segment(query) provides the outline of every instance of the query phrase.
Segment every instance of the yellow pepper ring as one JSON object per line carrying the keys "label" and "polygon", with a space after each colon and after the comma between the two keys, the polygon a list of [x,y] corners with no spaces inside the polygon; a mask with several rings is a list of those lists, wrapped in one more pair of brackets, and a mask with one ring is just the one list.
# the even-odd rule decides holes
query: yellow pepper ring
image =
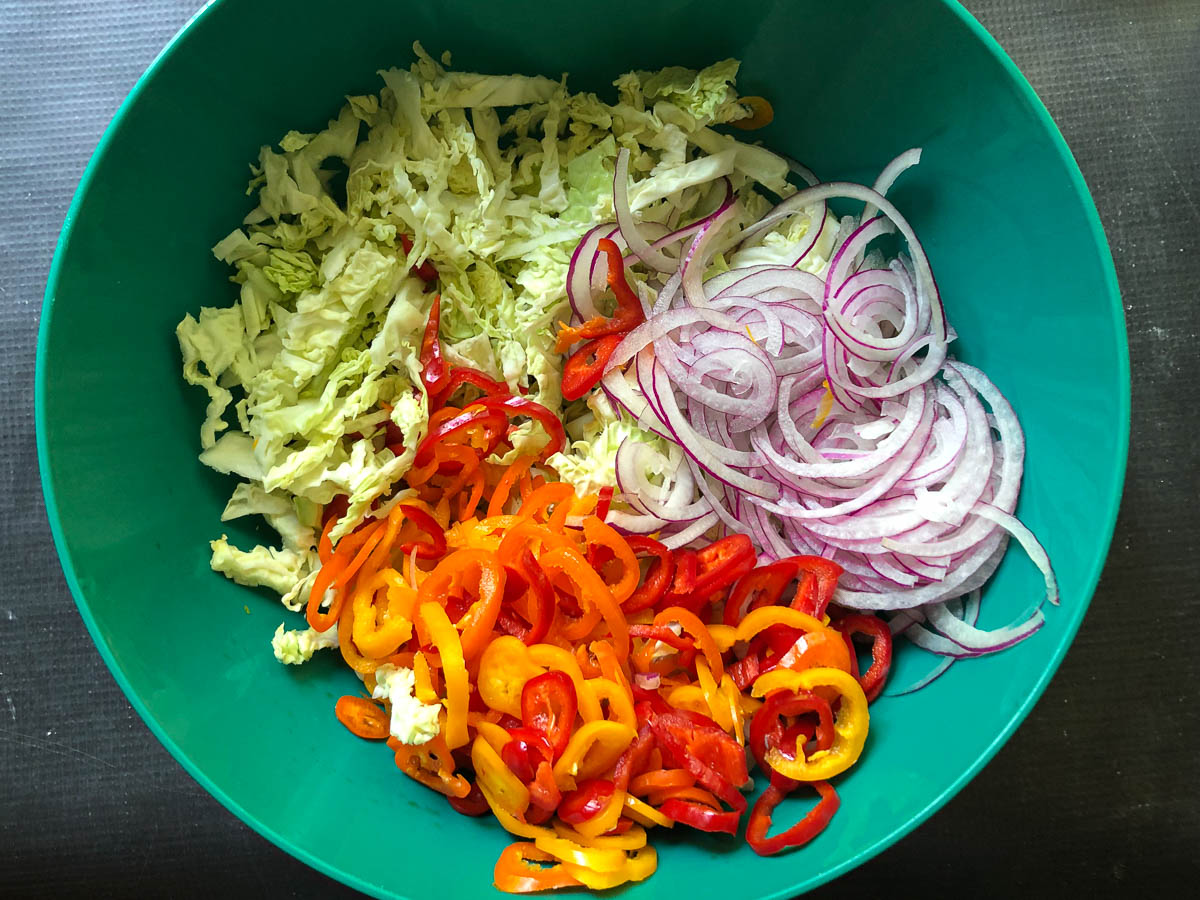
{"label": "yellow pepper ring", "polygon": [[759,676],[752,688],[753,697],[764,697],[778,690],[811,691],[818,687],[832,687],[840,693],[841,701],[835,716],[833,745],[827,750],[814,752],[806,757],[798,752],[795,760],[790,760],[777,748],[769,748],[764,761],[783,776],[799,781],[813,781],[826,780],[847,770],[858,760],[865,743],[869,726],[868,704],[862,688],[852,676],[839,669],[820,667],[797,672],[785,669],[777,669]]}
{"label": "yellow pepper ring", "polygon": [[664,815],[658,810],[630,794],[626,794],[624,800],[625,814],[635,822],[646,827],[658,826],[672,828],[674,824],[674,820]]}
{"label": "yellow pepper ring", "polygon": [[623,723],[601,719],[585,723],[574,732],[561,756],[554,766],[555,782],[561,785],[571,779],[585,779],[597,777],[615,764],[624,751],[636,737],[636,731]]}
{"label": "yellow pepper ring", "polygon": [[530,795],[528,789],[503,761],[499,754],[481,734],[476,737],[471,749],[471,760],[476,776],[476,781],[482,791],[485,787],[498,804],[513,816],[523,816],[530,804]]}
{"label": "yellow pepper ring", "polygon": [[602,720],[604,716],[599,701],[585,680],[579,665],[574,656],[564,648],[549,644],[534,644],[528,648],[530,658],[537,664],[551,670],[560,671],[569,676],[576,690],[578,713],[585,721]]}
{"label": "yellow pepper ring", "polygon": [[448,748],[452,750],[465,745],[469,742],[467,720],[470,686],[458,631],[450,621],[443,607],[434,601],[421,604],[419,613],[440,656],[446,695],[446,719],[444,735]]}
{"label": "yellow pepper ring", "polygon": [[575,828],[586,838],[596,838],[606,833],[616,826],[624,808],[624,791],[616,790],[604,808],[597,814],[576,824]]}
{"label": "yellow pepper ring", "polygon": [[599,702],[607,701],[609,705],[608,710],[612,720],[620,722],[636,729],[638,725],[635,711],[631,695],[620,685],[606,677],[599,677],[586,680],[587,684]]}
{"label": "yellow pepper ring", "polygon": [[627,862],[627,853],[620,849],[610,849],[582,846],[568,839],[556,835],[552,837],[540,835],[535,841],[536,847],[561,861],[585,867],[596,872],[611,873],[619,871]]}
{"label": "yellow pepper ring", "polygon": [[584,847],[621,850],[625,851],[639,849],[647,844],[647,833],[642,825],[635,825],[623,834],[587,837],[556,818],[552,822],[552,827],[559,836]]}
{"label": "yellow pepper ring", "polygon": [[542,674],[545,670],[532,656],[529,648],[519,639],[509,634],[493,639],[480,656],[477,684],[480,697],[487,706],[516,717],[521,718],[521,696],[525,684],[532,678]]}
{"label": "yellow pepper ring", "polygon": [[777,624],[800,629],[807,632],[827,630],[827,626],[818,619],[788,607],[769,606],[754,610],[747,614],[737,626],[735,636],[737,641],[748,641],[766,628]]}
{"label": "yellow pepper ring", "polygon": [[540,836],[555,836],[551,829],[526,823],[506,810],[497,800],[495,796],[482,780],[477,780],[478,785],[493,814],[502,827],[512,834],[531,840],[535,840]]}
{"label": "yellow pepper ring", "polygon": [[625,864],[617,872],[607,873],[598,873],[584,867],[565,862],[561,865],[566,872],[592,890],[604,890],[630,882],[643,881],[657,870],[657,854],[653,847],[649,845],[630,854]]}

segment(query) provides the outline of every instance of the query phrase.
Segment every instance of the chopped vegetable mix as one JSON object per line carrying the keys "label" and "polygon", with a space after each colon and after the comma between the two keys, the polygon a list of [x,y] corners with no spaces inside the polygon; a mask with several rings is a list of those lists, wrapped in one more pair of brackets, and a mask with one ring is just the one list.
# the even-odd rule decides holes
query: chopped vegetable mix
{"label": "chopped vegetable mix", "polygon": [[[546,78],[452,72],[416,45],[412,68],[385,70],[379,96],[355,96],[319,134],[289,133],[252,168],[257,207],[213,251],[235,270],[236,303],[187,316],[177,329],[186,380],[206,391],[201,462],[240,479],[221,520],[263,515],[283,545],[240,550],[225,535],[211,543],[211,567],[244,585],[271,587],[307,627],[275,631],[274,656],[292,666],[335,647],[364,688],[335,702],[334,717],[356,737],[386,745],[401,773],[444,796],[458,814],[494,817],[514,838],[494,865],[494,885],[503,892],[610,888],[647,879],[658,867],[648,830],[676,826],[744,838],[763,857],[810,843],[839,810],[834,780],[857,763],[867,746],[871,707],[888,684],[897,632],[951,659],[997,651],[1037,632],[1043,613],[993,632],[976,628],[980,589],[1014,535],[1044,574],[1051,602],[1058,592],[1046,553],[1014,516],[1025,448],[1014,413],[985,375],[946,356],[952,334],[923,249],[885,193],[921,153],[898,156],[872,187],[818,183],[804,168],[713,127],[761,128],[775,115],[767,99],[736,95],[737,62],[621,75],[613,104]],[[898,230],[909,249],[890,262],[868,244]],[[828,199],[859,199],[863,214],[837,219]],[[344,193],[333,188],[331,160],[348,170]],[[776,827],[799,795],[795,825]],[[753,767],[764,790],[751,803]]]}

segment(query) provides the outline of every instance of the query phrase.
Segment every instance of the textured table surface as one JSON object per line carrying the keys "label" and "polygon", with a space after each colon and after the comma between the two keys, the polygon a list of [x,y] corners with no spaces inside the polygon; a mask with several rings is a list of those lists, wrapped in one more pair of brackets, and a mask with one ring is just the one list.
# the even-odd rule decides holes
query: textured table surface
{"label": "textured table surface", "polygon": [[[982,774],[922,828],[852,874],[814,893],[812,897],[909,896],[1049,897],[1083,890],[1095,897],[1137,896],[1195,885],[1200,827],[1200,662],[1195,633],[1200,614],[1200,457],[1195,440],[1200,270],[1200,2],[1189,0],[975,0],[967,4],[1013,56],[1058,121],[1093,191],[1117,265],[1125,302],[1134,372],[1133,436],[1124,503],[1103,581],[1070,654],[1030,718]],[[0,605],[0,896],[351,897],[352,892],[292,859],[228,814],[177,765],[135,715],[95,651],[69,596],[52,547],[37,476],[32,408],[34,350],[42,293],[59,226],[83,167],[118,104],[156,53],[193,11],[196,0],[139,0],[127,3],[74,0],[0,0],[0,465],[4,566]]]}

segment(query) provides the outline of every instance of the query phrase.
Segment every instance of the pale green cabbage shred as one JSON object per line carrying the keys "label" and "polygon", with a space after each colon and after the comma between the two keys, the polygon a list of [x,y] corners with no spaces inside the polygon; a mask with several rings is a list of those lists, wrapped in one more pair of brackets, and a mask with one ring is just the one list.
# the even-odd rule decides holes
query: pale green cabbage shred
{"label": "pale green cabbage shred", "polygon": [[[288,132],[275,149],[263,147],[248,190],[258,202],[238,228],[213,247],[214,256],[235,269],[238,298],[229,308],[203,308],[177,326],[185,380],[206,390],[209,400],[200,436],[203,463],[241,478],[222,520],[262,514],[280,535],[282,546],[239,550],[224,537],[212,542],[212,568],[243,584],[270,588],[292,609],[302,608],[319,563],[315,547],[321,507],[338,494],[349,495],[349,510],[333,530],[334,541],[357,526],[379,497],[387,507],[406,493],[397,489],[427,428],[427,404],[419,373],[419,346],[433,296],[409,269],[429,259],[437,269],[441,305],[440,334],[447,360],[530,389],[529,397],[562,415],[561,358],[552,350],[558,325],[571,317],[564,289],[571,252],[590,226],[613,219],[612,176],[618,148],[631,150],[630,204],[643,222],[685,222],[705,212],[713,177],[728,176],[739,194],[741,226],[758,219],[771,205],[755,184],[783,197],[793,192],[785,159],[710,128],[749,115],[733,89],[739,63],[728,59],[698,72],[676,67],[618,77],[616,103],[566,89],[566,80],[447,71],[417,44],[412,68],[385,71],[379,96],[354,96],[319,133]],[[601,404],[570,404],[566,416],[573,442],[549,461],[561,477],[587,493],[614,483],[614,455],[623,438],[654,439]],[[802,214],[749,250],[755,262],[781,262],[812,222]],[[530,422],[514,435],[514,455],[541,448],[544,434]],[[287,663],[307,660],[317,644],[294,637],[282,637]],[[404,451],[398,457],[382,445],[388,415],[404,435]],[[806,265],[823,266],[829,248],[824,245]],[[400,235],[412,237],[412,251],[405,254]],[[344,191],[336,186],[335,169],[345,173]]]}

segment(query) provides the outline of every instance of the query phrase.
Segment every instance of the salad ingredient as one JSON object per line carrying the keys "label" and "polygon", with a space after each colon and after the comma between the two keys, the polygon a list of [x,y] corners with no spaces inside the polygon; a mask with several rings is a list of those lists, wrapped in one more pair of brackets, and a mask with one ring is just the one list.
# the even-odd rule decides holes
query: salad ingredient
{"label": "salad ingredient", "polygon": [[365,739],[386,740],[389,735],[389,723],[387,717],[379,706],[361,697],[347,695],[339,699],[335,706],[335,714],[338,719],[350,732]]}
{"label": "salad ingredient", "polygon": [[[952,333],[927,258],[910,225],[885,195],[896,178],[921,159],[916,149],[890,163],[872,188],[845,183],[814,184],[788,197],[754,223],[742,224],[739,198],[718,176],[709,184],[717,206],[690,226],[660,237],[631,211],[628,154],[618,154],[613,193],[615,225],[598,227],[606,237],[581,242],[569,279],[579,326],[563,326],[560,347],[591,334],[589,314],[606,283],[627,286],[628,265],[636,266],[643,320],[606,356],[600,387],[613,409],[675,447],[673,453],[626,438],[617,452],[619,499],[628,509],[612,522],[633,533],[661,532],[667,546],[681,546],[712,527],[749,532],[760,552],[780,560],[802,553],[835,561],[846,571],[835,601],[848,609],[915,609],[950,645],[968,653],[994,652],[1036,631],[1044,619],[1039,611],[1012,626],[988,632],[964,625],[943,606],[986,581],[998,565],[1010,535],[1017,538],[1046,577],[1046,599],[1057,603],[1057,589],[1047,556],[1031,533],[1013,517],[1023,467],[1024,440],[1012,408],[981,371],[947,357]],[[811,233],[812,209],[838,197],[863,202],[863,213],[843,218],[830,245]],[[802,214],[805,222],[785,263],[764,261],[760,248],[779,245],[782,224]],[[910,253],[886,264],[872,243],[893,233],[903,237]],[[592,383],[599,357],[584,344],[580,366],[580,386]],[[630,248],[628,261],[613,259],[618,242]]]}
{"label": "salad ingredient", "polygon": [[385,663],[374,668],[373,673],[375,685],[371,693],[374,699],[386,701],[390,709],[388,733],[397,741],[406,745],[417,745],[427,743],[439,734],[440,705],[423,703],[415,697],[415,676],[412,669]]}
{"label": "salad ingredient", "polygon": [[[594,225],[612,217],[611,180],[618,144],[632,153],[632,169],[647,176],[630,203],[645,221],[661,222],[702,200],[694,186],[716,171],[730,178],[760,213],[766,205],[752,190],[752,178],[786,196],[786,163],[713,131],[710,126],[750,116],[731,86],[738,64],[729,59],[698,72],[632,73],[620,78],[614,104],[544,78],[450,72],[416,45],[413,67],[384,71],[380,95],[354,97],[318,134],[289,133],[277,148],[262,147],[250,187],[258,201],[241,226],[215,245],[213,255],[233,268],[239,297],[232,306],[186,317],[177,328],[186,381],[204,389],[208,399],[200,434],[203,462],[294,508],[294,517],[281,533],[285,547],[242,551],[223,540],[213,545],[213,567],[244,584],[271,586],[293,607],[304,599],[319,567],[312,512],[340,495],[348,501],[329,534],[336,544],[382,503],[391,501],[432,427],[431,415],[455,389],[453,371],[474,370],[467,384],[495,383],[559,416],[561,368],[553,330],[568,315],[567,276],[572,250]],[[526,420],[510,438],[507,459],[561,449],[569,460],[577,446],[554,446],[543,421]],[[347,170],[343,192],[332,169]]]}
{"label": "salad ingredient", "polygon": [[763,856],[773,855],[786,848],[802,846],[810,841],[823,830],[840,806],[840,800],[831,785],[824,781],[815,781],[810,784],[819,793],[819,802],[795,825],[772,837],[766,836],[772,825],[773,814],[787,793],[771,783],[756,802],[752,810],[746,834],[746,841],[756,853]]}
{"label": "salad ingredient", "polygon": [[280,623],[271,640],[274,657],[284,664],[297,665],[309,661],[317,650],[338,648],[338,636],[335,627],[322,633],[312,628],[287,630],[285,624]]}

